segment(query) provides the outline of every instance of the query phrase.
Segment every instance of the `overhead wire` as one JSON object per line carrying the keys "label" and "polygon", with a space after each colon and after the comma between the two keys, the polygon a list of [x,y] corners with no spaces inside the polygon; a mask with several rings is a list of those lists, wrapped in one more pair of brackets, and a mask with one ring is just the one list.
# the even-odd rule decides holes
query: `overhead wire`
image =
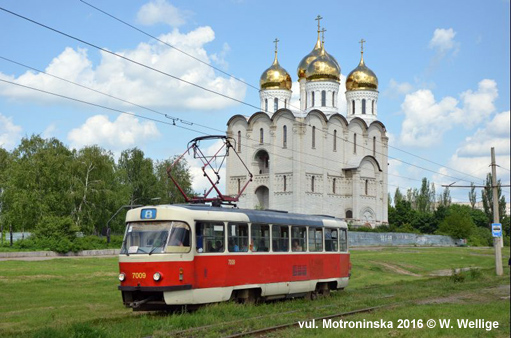
{"label": "overhead wire", "polygon": [[[260,108],[251,104],[210,89],[186,80],[180,78],[171,74],[143,64],[139,62],[126,57],[117,53],[115,53],[76,37],[26,17],[8,10],[4,8],[0,7],[1,10],[13,15],[60,34],[80,42],[97,49],[118,57],[143,67],[186,83],[212,93],[243,104],[253,108],[259,109]],[[391,159],[394,159],[405,164],[416,167],[423,170],[462,181],[470,182],[468,180],[445,174],[426,168],[404,161],[398,158],[392,157],[386,154],[378,152],[378,154],[384,155]],[[337,137],[342,141],[346,141],[355,144],[349,140],[342,139],[341,137]],[[358,146],[370,151],[370,149],[361,145]],[[323,133],[330,134],[326,131],[320,129]],[[293,120],[289,119],[290,121],[297,122]]]}
{"label": "overhead wire", "polygon": [[[92,8],[117,21],[159,42],[184,54],[232,78],[245,84],[250,87],[255,89],[259,91],[259,88],[247,82],[242,80],[237,77],[218,68],[209,63],[202,60],[182,50],[135,26],[106,11],[83,0],[79,0],[83,3]],[[459,173],[463,175],[469,176],[480,180],[480,178],[466,173],[453,168],[448,167],[444,165],[412,153],[396,147],[394,146],[388,145],[388,147],[402,152],[408,155],[413,156],[436,165],[453,171]],[[307,113],[299,108],[291,105],[289,106],[295,108],[304,113]],[[401,161],[400,159],[392,157],[388,157],[396,160]],[[413,164],[402,162],[408,165],[413,165]],[[381,145],[381,141],[376,141],[379,142]],[[280,98],[274,97],[278,99]],[[464,180],[468,182],[468,180]]]}

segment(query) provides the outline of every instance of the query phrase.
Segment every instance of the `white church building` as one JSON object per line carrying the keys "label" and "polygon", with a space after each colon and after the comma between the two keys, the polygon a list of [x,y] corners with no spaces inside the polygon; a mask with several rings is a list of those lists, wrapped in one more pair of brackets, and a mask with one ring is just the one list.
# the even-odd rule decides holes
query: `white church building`
{"label": "white church building", "polygon": [[[260,94],[261,110],[251,116],[235,115],[228,121],[227,135],[235,140],[235,149],[253,175],[253,180],[241,196],[237,206],[245,208],[274,209],[300,213],[330,215],[343,218],[354,224],[377,226],[388,221],[387,173],[388,169],[388,140],[385,127],[378,119],[378,78],[365,64],[363,56],[363,39],[360,63],[348,76],[345,83],[340,82],[341,69],[335,58],[326,52],[324,41],[320,41],[319,19],[318,22],[318,38],[313,50],[300,61],[297,71],[300,91],[300,107],[290,107],[292,79],[288,72],[279,64],[276,47],[274,63],[262,73],[260,80]],[[249,179],[247,170],[235,156],[228,156],[226,167],[226,187],[228,195],[236,195]],[[341,110],[338,104],[338,95],[343,93],[340,86],[345,86],[347,107]],[[339,110],[347,112],[347,116],[340,114]]]}

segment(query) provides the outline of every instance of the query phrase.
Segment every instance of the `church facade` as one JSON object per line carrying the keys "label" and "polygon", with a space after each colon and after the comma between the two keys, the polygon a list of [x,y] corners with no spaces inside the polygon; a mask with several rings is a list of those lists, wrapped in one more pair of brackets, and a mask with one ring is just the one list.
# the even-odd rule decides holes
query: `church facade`
{"label": "church facade", "polygon": [[[235,140],[235,149],[253,175],[253,180],[240,197],[238,207],[273,209],[309,214],[319,214],[336,216],[358,225],[375,226],[386,223],[388,218],[387,170],[388,154],[388,140],[385,127],[378,119],[378,78],[365,64],[362,47],[360,64],[348,75],[344,84],[340,82],[341,69],[335,58],[326,52],[324,43],[321,39],[318,19],[318,38],[313,50],[300,61],[297,71],[300,94],[300,107],[290,107],[292,79],[288,72],[279,64],[276,47],[274,63],[260,75],[260,96],[261,110],[251,116],[235,115],[227,122],[227,135]],[[246,168],[233,156],[229,156],[226,165],[226,188],[229,195],[236,195],[249,179]],[[339,113],[338,98],[341,86],[346,87],[346,116]]]}

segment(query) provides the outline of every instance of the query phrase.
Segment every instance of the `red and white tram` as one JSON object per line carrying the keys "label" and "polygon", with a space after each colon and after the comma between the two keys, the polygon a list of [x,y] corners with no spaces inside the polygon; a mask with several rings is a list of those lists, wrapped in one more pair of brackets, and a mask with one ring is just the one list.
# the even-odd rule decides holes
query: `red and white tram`
{"label": "red and white tram", "polygon": [[264,299],[305,296],[315,297],[318,293],[325,294],[331,290],[342,289],[348,285],[351,267],[347,236],[347,224],[343,221],[334,217],[294,214],[285,212],[213,207],[202,205],[160,205],[129,210],[126,219],[127,225],[123,244],[119,259],[120,274],[119,278],[124,304],[136,310],[152,310],[184,305],[202,304],[225,301],[231,299],[247,302]]}

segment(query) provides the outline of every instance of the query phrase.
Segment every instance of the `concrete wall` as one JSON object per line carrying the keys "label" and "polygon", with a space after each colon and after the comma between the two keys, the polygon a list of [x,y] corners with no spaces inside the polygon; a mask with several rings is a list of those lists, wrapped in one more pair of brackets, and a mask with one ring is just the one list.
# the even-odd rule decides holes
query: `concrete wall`
{"label": "concrete wall", "polygon": [[415,234],[407,233],[383,233],[361,232],[349,231],[349,246],[403,246],[407,245],[428,246],[455,246],[455,240],[448,236]]}

